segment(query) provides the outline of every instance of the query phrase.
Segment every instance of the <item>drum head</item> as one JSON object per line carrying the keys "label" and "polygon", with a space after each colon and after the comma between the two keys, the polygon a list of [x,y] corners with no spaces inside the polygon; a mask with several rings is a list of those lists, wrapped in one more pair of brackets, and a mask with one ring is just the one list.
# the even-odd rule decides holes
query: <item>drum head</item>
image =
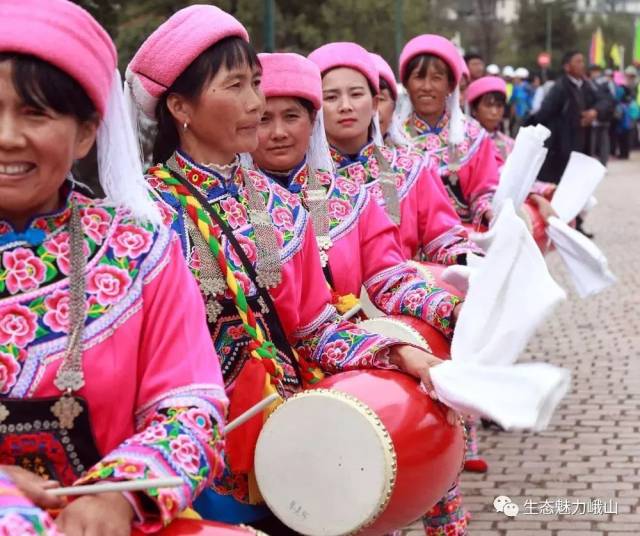
{"label": "drum head", "polygon": [[394,447],[386,428],[369,407],[350,395],[329,389],[318,389],[298,394],[285,401],[267,420],[257,442],[255,458],[255,472],[260,490],[268,506],[281,521],[296,531],[309,536],[335,536],[354,532],[373,522],[387,505],[394,487],[396,475],[396,457]]}
{"label": "drum head", "polygon": [[398,339],[404,342],[418,346],[425,349],[427,351],[431,352],[431,348],[427,341],[417,330],[402,322],[391,318],[382,317],[366,320],[358,323],[358,326],[377,334]]}

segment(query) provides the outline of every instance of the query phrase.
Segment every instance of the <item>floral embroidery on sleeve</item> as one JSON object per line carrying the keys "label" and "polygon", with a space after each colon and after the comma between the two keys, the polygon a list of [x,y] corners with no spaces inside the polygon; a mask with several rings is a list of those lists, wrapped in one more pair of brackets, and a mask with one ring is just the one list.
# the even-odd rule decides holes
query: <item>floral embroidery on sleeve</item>
{"label": "floral embroidery on sleeve", "polygon": [[405,314],[421,319],[441,332],[446,336],[450,337],[453,332],[453,308],[462,300],[447,291],[429,283],[425,279],[421,278],[415,269],[405,264],[383,271],[364,283],[365,288],[373,299],[374,303],[388,314]]}
{"label": "floral embroidery on sleeve", "polygon": [[105,480],[135,480],[179,476],[184,480],[184,485],[178,488],[150,489],[143,493],[150,500],[157,510],[151,511],[146,506],[144,528],[158,528],[169,523],[181,511],[189,507],[197,495],[221,473],[223,465],[222,458],[223,443],[218,422],[222,420],[224,408],[221,402],[211,397],[207,400],[201,392],[198,396],[180,397],[170,401],[162,401],[155,411],[147,412],[144,423],[137,434],[128,439],[91,469],[78,483],[83,484]]}

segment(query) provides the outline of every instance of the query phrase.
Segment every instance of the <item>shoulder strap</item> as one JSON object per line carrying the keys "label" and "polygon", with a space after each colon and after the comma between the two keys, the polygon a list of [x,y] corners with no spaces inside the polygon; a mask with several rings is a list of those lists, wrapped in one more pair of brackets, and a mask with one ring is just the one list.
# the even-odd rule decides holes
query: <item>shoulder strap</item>
{"label": "shoulder strap", "polygon": [[[256,283],[256,288],[264,306],[261,311],[265,316],[272,328],[279,330],[282,340],[287,341],[283,327],[272,299],[270,295],[265,288],[258,284],[257,274],[252,264],[230,228],[222,219],[218,212],[212,208],[209,202],[203,194],[194,186],[173,170],[169,169],[170,173],[186,188],[221,230],[233,248],[245,269],[248,275]],[[287,355],[291,364],[294,368],[301,385],[303,384],[302,377],[298,362],[288,342],[282,349]]]}

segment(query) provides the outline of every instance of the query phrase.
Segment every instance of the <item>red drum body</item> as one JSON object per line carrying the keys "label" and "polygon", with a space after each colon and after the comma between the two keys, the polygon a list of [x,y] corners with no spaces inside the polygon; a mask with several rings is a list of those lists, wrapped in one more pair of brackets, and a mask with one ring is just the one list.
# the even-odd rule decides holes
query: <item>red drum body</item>
{"label": "red drum body", "polygon": [[[155,533],[160,536],[240,536],[259,535],[265,534],[249,527],[241,526],[234,526],[210,521],[186,519],[176,519],[166,527]],[[135,529],[131,532],[133,536],[143,536],[143,533]]]}
{"label": "red drum body", "polygon": [[407,343],[416,345],[425,349],[441,359],[450,359],[450,341],[440,332],[425,322],[414,317],[402,315],[391,315],[393,316],[382,317],[366,320],[359,323],[359,326],[371,332],[386,336],[395,338]]}
{"label": "red drum body", "polygon": [[346,534],[382,535],[411,523],[434,505],[446,492],[459,474],[464,456],[464,439],[461,425],[451,426],[446,421],[446,408],[423,393],[414,379],[398,372],[376,370],[341,373],[324,379],[316,387],[287,399],[267,420],[257,443],[255,465],[258,484],[268,506],[282,521],[296,531],[309,536],[336,536]]}

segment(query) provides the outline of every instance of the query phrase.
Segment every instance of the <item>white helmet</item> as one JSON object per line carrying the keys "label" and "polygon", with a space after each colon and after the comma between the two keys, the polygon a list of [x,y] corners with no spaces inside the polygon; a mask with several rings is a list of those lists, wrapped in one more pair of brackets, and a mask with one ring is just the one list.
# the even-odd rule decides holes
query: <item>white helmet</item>
{"label": "white helmet", "polygon": [[528,70],[524,67],[520,67],[515,70],[514,77],[518,78],[523,80],[528,78],[529,74]]}
{"label": "white helmet", "polygon": [[512,66],[508,65],[503,68],[502,74],[504,77],[511,78],[514,76],[514,69]]}
{"label": "white helmet", "polygon": [[489,64],[486,69],[486,73],[490,75],[499,75],[500,73],[500,68],[495,64]]}

